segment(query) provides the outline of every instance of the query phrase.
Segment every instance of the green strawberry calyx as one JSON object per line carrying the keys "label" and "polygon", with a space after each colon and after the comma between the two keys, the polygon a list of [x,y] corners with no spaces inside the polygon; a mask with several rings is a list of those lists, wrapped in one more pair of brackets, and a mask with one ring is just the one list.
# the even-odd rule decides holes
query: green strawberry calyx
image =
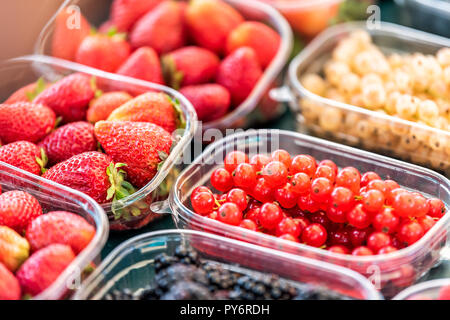
{"label": "green strawberry calyx", "polygon": [[183,79],[184,75],[181,71],[177,70],[175,61],[172,56],[168,55],[166,55],[161,58],[161,60],[163,76],[165,80],[172,88],[176,90],[180,89],[181,83]]}
{"label": "green strawberry calyx", "polygon": [[40,148],[41,157],[36,157],[35,159],[38,165],[40,166],[41,174],[43,174],[48,170],[45,168],[48,162],[48,158],[45,152],[44,148]]}
{"label": "green strawberry calyx", "polygon": [[134,187],[128,182],[124,180],[126,175],[125,170],[119,169],[127,165],[123,163],[115,163],[111,162],[109,166],[107,167],[106,172],[108,176],[109,180],[111,184],[107,191],[107,200],[116,201],[127,197],[132,194],[136,191]]}
{"label": "green strawberry calyx", "polygon": [[36,86],[33,90],[29,91],[28,90],[25,94],[28,100],[31,102],[45,89],[47,84],[46,84],[45,80],[41,77],[36,81]]}
{"label": "green strawberry calyx", "polygon": [[181,108],[179,100],[176,98],[172,98],[169,96],[167,96],[173,106],[174,109],[177,115],[177,124],[176,124],[178,129],[185,129],[186,127],[186,120],[183,112]]}

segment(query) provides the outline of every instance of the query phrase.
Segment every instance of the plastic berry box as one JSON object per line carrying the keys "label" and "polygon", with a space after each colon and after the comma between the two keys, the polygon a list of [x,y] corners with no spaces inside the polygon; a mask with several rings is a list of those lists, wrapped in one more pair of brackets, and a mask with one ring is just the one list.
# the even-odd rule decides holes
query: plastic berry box
{"label": "plastic berry box", "polygon": [[4,163],[0,161],[0,184],[3,192],[14,190],[22,190],[34,196],[40,203],[43,209],[44,213],[52,211],[68,211],[82,216],[86,221],[94,226],[96,230],[96,234],[89,244],[54,282],[52,285],[38,295],[34,296],[33,299],[40,300],[53,300],[66,298],[71,295],[72,291],[83,279],[83,273],[87,267],[94,267],[100,262],[101,256],[101,251],[107,240],[109,231],[108,224],[108,220],[103,209],[91,198],[77,191],[36,176],[27,172]]}
{"label": "plastic berry box", "polygon": [[[253,124],[266,122],[280,115],[285,109],[284,105],[270,98],[269,93],[270,90],[280,85],[282,81],[281,72],[288,60],[292,46],[292,32],[287,22],[280,13],[269,5],[253,0],[240,1],[238,0],[223,0],[237,9],[246,19],[264,22],[270,26],[280,34],[281,40],[278,52],[271,63],[266,69],[263,75],[258,82],[251,93],[244,102],[222,118],[209,122],[203,123],[202,128],[204,132],[208,129],[215,128],[225,131],[225,129],[234,128],[250,127]],[[65,10],[72,5],[77,5],[80,9],[81,13],[94,25],[98,25],[106,20],[109,13],[109,8],[112,0],[66,0],[61,6],[58,11],[50,20],[41,32],[35,46],[35,53],[40,54],[51,55],[51,41],[54,28],[55,18],[58,12]]]}
{"label": "plastic berry box", "polygon": [[429,299],[434,300],[438,298],[439,291],[442,287],[446,286],[450,286],[450,279],[437,279],[435,280],[427,281],[410,287],[404,290],[394,297],[393,300],[408,300],[425,299]]}
{"label": "plastic berry box", "polygon": [[188,230],[165,230],[140,235],[128,240],[115,249],[83,284],[73,297],[77,300],[91,299],[95,300],[102,299],[108,292],[127,288],[133,291],[141,289],[151,282],[155,276],[154,265],[154,259],[158,254],[165,253],[172,257],[177,246],[183,244],[192,246],[199,254],[201,258],[221,263],[231,264],[248,272],[255,271],[276,274],[288,280],[318,285],[356,299],[378,300],[382,298],[369,281],[360,275],[348,269],[269,249],[203,232]]}
{"label": "plastic berry box", "polygon": [[388,177],[398,182],[402,187],[420,192],[428,197],[432,196],[439,198],[448,206],[450,202],[450,181],[443,176],[433,171],[417,166],[375,154],[290,131],[274,130],[248,130],[248,131],[231,135],[208,146],[198,158],[178,176],[169,198],[170,211],[165,209],[163,203],[161,211],[171,212],[178,228],[200,230],[291,253],[350,268],[370,278],[385,297],[391,297],[417,280],[440,261],[442,249],[446,247],[447,235],[450,218],[449,212],[439,220],[431,230],[417,242],[408,247],[392,253],[373,256],[356,256],[339,254],[297,243],[276,238],[272,236],[232,226],[198,215],[191,210],[189,198],[193,188],[202,185],[211,186],[209,179],[212,171],[223,164],[224,156],[231,151],[238,150],[245,152],[250,156],[259,153],[269,153],[280,148],[286,150],[291,154],[310,154],[318,160],[329,159],[333,161],[340,167],[353,166],[362,172],[375,170],[383,180]]}
{"label": "plastic berry box", "polygon": [[[288,102],[297,117],[298,131],[307,132],[320,137],[376,152],[400,158],[407,161],[426,166],[445,173],[448,177],[450,173],[450,132],[395,117],[319,96],[309,91],[300,83],[299,78],[303,75],[311,72],[319,74],[337,43],[355,30],[365,30],[371,35],[373,43],[377,45],[384,53],[403,53],[420,52],[424,54],[435,54],[441,47],[450,47],[450,40],[445,38],[390,23],[380,22],[380,28],[368,28],[365,22],[351,22],[329,28],[312,41],[290,64],[287,77],[287,86],[272,92],[278,99]],[[417,141],[418,136],[428,137],[425,142]]]}
{"label": "plastic berry box", "polygon": [[[176,91],[164,86],[154,84],[144,81],[105,72],[67,61],[45,56],[26,56],[13,59],[0,64],[0,101],[3,101],[16,90],[42,77],[47,81],[52,82],[72,73],[77,72],[88,74],[96,77],[96,82],[100,88],[119,87],[126,91],[138,90],[142,91],[155,90],[166,93],[173,99],[178,99],[182,111],[186,121],[186,126],[183,132],[177,132],[175,139],[175,145],[164,163],[158,172],[149,183],[133,194],[116,202],[103,204],[101,206],[108,216],[110,221],[110,228],[115,230],[134,229],[142,227],[160,216],[149,209],[149,205],[154,201],[167,198],[171,186],[177,174],[180,170],[180,159],[193,137],[197,127],[197,118],[193,107],[189,101]],[[132,216],[128,219],[123,218],[115,219],[113,213],[118,213],[122,210],[130,210],[139,204],[141,212],[138,216]],[[142,203],[147,204],[142,209]]]}

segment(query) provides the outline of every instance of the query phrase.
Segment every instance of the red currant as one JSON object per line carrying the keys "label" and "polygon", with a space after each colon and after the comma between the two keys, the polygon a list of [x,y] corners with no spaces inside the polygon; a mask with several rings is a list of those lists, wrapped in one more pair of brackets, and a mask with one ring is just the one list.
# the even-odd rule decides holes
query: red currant
{"label": "red currant", "polygon": [[229,153],[225,156],[224,162],[224,166],[226,170],[230,173],[234,173],[233,172],[239,164],[244,163],[248,163],[249,161],[248,157],[247,156],[244,152],[240,151],[233,151]]}
{"label": "red currant", "polygon": [[262,176],[265,178],[268,185],[273,188],[279,187],[283,185],[287,182],[288,171],[286,167],[283,163],[276,161],[272,161],[267,164],[267,166],[266,164],[262,170]]}
{"label": "red currant", "polygon": [[193,197],[191,197],[191,203],[193,208],[195,212],[199,214],[204,215],[208,214],[212,212],[215,204],[215,200],[213,194],[208,192],[197,192],[199,193],[195,193]]}
{"label": "red currant", "polygon": [[268,202],[272,202],[274,199],[274,192],[272,188],[270,187],[265,178],[259,178],[257,182],[251,193],[254,198],[259,201],[263,203]]}
{"label": "red currant", "polygon": [[347,247],[351,245],[350,233],[348,229],[343,228],[337,229],[339,230],[329,232],[328,241],[331,245],[340,245],[345,246]]}
{"label": "red currant", "polygon": [[302,232],[310,223],[310,222],[307,218],[303,217],[297,217],[299,218],[294,218],[294,222],[298,224],[301,231]]}
{"label": "red currant", "polygon": [[277,161],[283,163],[289,170],[291,163],[291,159],[290,155],[287,151],[282,149],[279,149],[271,153],[271,158],[273,161]]}
{"label": "red currant", "polygon": [[338,172],[338,166],[332,161],[327,159],[325,160],[320,161],[318,166],[327,166],[333,169],[335,175],[335,177]]}
{"label": "red currant", "polygon": [[364,173],[361,178],[361,187],[367,186],[369,182],[373,181],[374,180],[381,180],[380,176],[376,173],[371,171]]}
{"label": "red currant", "polygon": [[351,243],[353,247],[357,247],[360,246],[365,245],[368,237],[372,232],[372,230],[369,226],[369,228],[362,229],[354,228],[350,228],[350,231],[349,231]]}
{"label": "red currant", "polygon": [[235,188],[230,190],[227,194],[227,196],[226,201],[234,203],[238,206],[241,211],[243,211],[247,208],[248,202],[247,194],[244,190],[237,188]]}
{"label": "red currant", "polygon": [[260,213],[260,209],[258,206],[247,211],[245,215],[245,219],[247,219],[251,220],[257,224],[259,223],[258,221],[259,211]]}
{"label": "red currant", "polygon": [[382,180],[372,180],[366,185],[367,190],[376,190],[380,191],[385,197],[386,189],[386,185],[384,181]]}
{"label": "red currant", "polygon": [[249,219],[245,219],[241,221],[239,225],[242,229],[243,228],[254,231],[257,231],[257,226],[255,222],[253,220]]}
{"label": "red currant", "polygon": [[390,192],[401,187],[399,185],[396,181],[388,179],[389,180],[382,181],[384,182],[385,194],[386,199],[390,198]]}
{"label": "red currant", "polygon": [[216,211],[211,212],[207,217],[208,217],[208,218],[216,220],[217,218],[218,212]]}
{"label": "red currant", "polygon": [[425,215],[427,216],[419,217],[417,220],[422,227],[424,231],[424,233],[428,232],[435,224],[436,222],[435,218],[432,218],[431,216]]}
{"label": "red currant", "polygon": [[423,236],[424,232],[423,228],[420,224],[420,223],[414,220],[407,222],[403,223],[400,227],[397,235],[398,239],[408,246],[416,242]]}
{"label": "red currant", "polygon": [[250,158],[250,163],[254,168],[255,172],[257,172],[261,171],[263,167],[271,161],[271,160],[268,156],[260,154],[257,154]]}
{"label": "red currant", "polygon": [[393,213],[393,209],[389,207],[385,207],[382,211],[375,215],[372,223],[375,230],[383,232],[389,234],[396,232],[398,225],[399,227],[400,219]]}
{"label": "red currant", "polygon": [[367,256],[374,255],[373,251],[367,247],[363,246],[361,246],[354,249],[353,250],[351,254],[355,256]]}
{"label": "red currant", "polygon": [[293,190],[293,186],[289,183],[288,183],[282,188],[280,188],[275,191],[275,198],[278,203],[284,208],[292,208],[297,205],[297,200],[298,196]]}
{"label": "red currant", "polygon": [[328,179],[330,182],[334,183],[336,178],[336,174],[333,168],[330,167],[325,165],[320,165],[322,166],[318,166],[314,175],[313,178],[314,179],[321,177]]}
{"label": "red currant", "polygon": [[287,240],[295,242],[299,242],[297,241],[299,240],[290,234],[285,234],[278,237],[281,239],[286,240]]}
{"label": "red currant", "polygon": [[370,235],[369,236],[367,240],[367,245],[373,252],[377,252],[382,248],[391,245],[391,239],[389,235],[385,233],[376,231],[378,232],[375,232]]}
{"label": "red currant", "polygon": [[299,197],[297,203],[298,206],[301,210],[312,213],[318,211],[319,209],[319,205],[316,201],[312,200],[310,195],[309,193],[307,194]]}
{"label": "red currant", "polygon": [[323,203],[328,201],[330,196],[333,189],[333,187],[332,183],[328,179],[321,177],[314,179],[311,184],[311,198],[315,201]]}
{"label": "red currant", "polygon": [[253,166],[247,163],[241,163],[236,167],[235,171],[232,172],[233,179],[235,186],[247,189],[249,189],[253,188],[256,183],[257,178]]}
{"label": "red currant", "polygon": [[334,245],[330,247],[329,246],[328,251],[335,253],[344,254],[348,254],[350,253],[348,249],[344,246],[340,245]]}
{"label": "red currant", "polygon": [[233,186],[233,180],[231,175],[226,169],[222,168],[217,168],[219,169],[214,170],[211,176],[210,180],[213,187],[218,190],[222,192],[226,192],[230,190]]}
{"label": "red currant", "polygon": [[295,237],[299,237],[302,231],[302,226],[291,218],[286,217],[282,219],[277,226],[276,231],[276,235],[279,236],[285,234],[290,234]]}
{"label": "red currant", "polygon": [[445,204],[439,199],[435,198],[431,198],[427,200],[429,206],[428,215],[434,218],[438,218],[439,219],[445,214],[446,210]]}
{"label": "red currant", "polygon": [[358,194],[360,187],[360,175],[359,171],[355,168],[351,167],[347,167],[339,171],[336,177],[336,186],[342,186],[347,188],[351,190],[354,194]]}
{"label": "red currant", "polygon": [[389,192],[384,193],[386,194],[385,199],[386,197],[386,205],[392,205],[396,196],[402,193],[407,193],[408,191],[402,188],[397,188],[392,190]]}
{"label": "red currant", "polygon": [[211,190],[208,187],[204,186],[199,186],[197,187],[193,190],[191,194],[191,199],[195,194],[203,192],[207,192],[213,194]]}
{"label": "red currant", "polygon": [[222,205],[218,210],[217,220],[218,220],[226,224],[237,226],[241,223],[243,215],[242,212],[236,204],[231,202],[227,202]]}
{"label": "red currant", "polygon": [[310,156],[306,155],[297,155],[292,159],[290,169],[290,173],[293,174],[297,173],[302,172],[306,174],[311,178],[314,174],[316,170],[316,163],[314,159]]}
{"label": "red currant", "polygon": [[394,208],[394,212],[397,216],[404,217],[414,216],[415,208],[415,199],[414,195],[409,192],[402,192],[398,194],[397,194],[394,199],[392,203],[392,207]]}
{"label": "red currant", "polygon": [[347,220],[349,224],[359,229],[364,229],[368,227],[371,223],[372,222],[372,218],[370,214],[364,210],[362,204],[358,204],[351,210],[347,213]]}
{"label": "red currant", "polygon": [[309,218],[312,224],[313,223],[322,225],[325,229],[329,230],[331,227],[332,223],[325,213],[321,211],[318,211],[311,214],[310,214]]}
{"label": "red currant", "polygon": [[362,194],[362,201],[363,209],[368,212],[371,213],[376,213],[380,211],[383,207],[385,200],[384,196],[382,192],[376,189],[372,189]]}
{"label": "red currant", "polygon": [[299,206],[294,206],[293,208],[289,208],[284,210],[285,213],[289,216],[294,218],[299,217],[305,217],[306,215],[307,214],[298,207]]}
{"label": "red currant", "polygon": [[415,192],[413,193],[412,193],[414,197],[414,214],[413,212],[414,217],[421,217],[426,216],[429,210],[429,203],[428,203],[426,198],[419,193]]}
{"label": "red currant", "polygon": [[349,189],[344,187],[335,187],[331,194],[331,201],[330,205],[336,209],[340,210],[341,211],[346,211],[350,209],[354,204],[354,196],[353,192]]}
{"label": "red currant", "polygon": [[302,235],[302,242],[303,242],[308,245],[315,247],[319,247],[325,244],[325,243],[327,239],[327,233],[326,229],[320,224],[314,223],[308,226],[303,230]]}
{"label": "red currant", "polygon": [[282,211],[278,205],[271,203],[265,203],[261,208],[259,214],[258,219],[262,227],[269,230],[274,229],[283,218],[283,214]]}
{"label": "red currant", "polygon": [[343,223],[347,222],[346,211],[344,211],[335,207],[332,205],[331,205],[327,208],[326,212],[327,216],[332,222],[339,223]]}
{"label": "red currant", "polygon": [[291,183],[293,188],[291,189],[296,193],[302,195],[308,193],[310,190],[311,182],[311,178],[306,174],[302,172],[298,173],[297,173],[291,178],[290,183]]}
{"label": "red currant", "polygon": [[378,250],[377,254],[386,254],[394,252],[398,250],[398,249],[391,245],[384,247],[379,250]]}

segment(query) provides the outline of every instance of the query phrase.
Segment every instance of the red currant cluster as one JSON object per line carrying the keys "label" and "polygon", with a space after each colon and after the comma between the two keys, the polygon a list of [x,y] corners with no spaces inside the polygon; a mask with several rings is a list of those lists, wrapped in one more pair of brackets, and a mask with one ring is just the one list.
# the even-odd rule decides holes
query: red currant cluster
{"label": "red currant cluster", "polygon": [[445,214],[446,209],[444,203],[436,198],[427,199],[419,193],[405,190],[392,180],[382,180],[376,172],[367,172],[361,175],[356,168],[346,167],[339,170],[336,164],[330,160],[324,160],[318,163],[312,156],[303,154],[292,157],[286,150],[276,150],[270,156],[258,154],[249,159],[245,153],[238,151],[229,152],[224,159],[224,168],[215,169],[210,178],[211,185],[222,194],[215,194],[206,186],[197,187],[191,194],[191,203],[195,213],[232,225],[276,236],[280,238],[322,248],[336,253],[358,255],[369,255],[390,253],[415,243]]}

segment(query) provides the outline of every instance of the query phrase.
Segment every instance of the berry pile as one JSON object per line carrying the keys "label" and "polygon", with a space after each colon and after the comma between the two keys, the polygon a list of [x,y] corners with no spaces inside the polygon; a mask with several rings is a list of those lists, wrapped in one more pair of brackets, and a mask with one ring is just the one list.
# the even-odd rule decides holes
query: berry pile
{"label": "berry pile", "polygon": [[81,28],[69,28],[67,22],[70,16],[65,9],[60,12],[55,21],[55,27],[52,43],[52,55],[100,69],[160,84],[165,84],[178,90],[192,102],[201,121],[211,121],[222,117],[233,108],[239,106],[248,96],[278,51],[280,40],[279,34],[267,25],[257,21],[246,21],[239,11],[221,0],[166,1],[158,0],[134,0],[130,1],[114,0],[111,6],[109,20],[103,23],[96,32],[92,33],[89,22],[81,15]]}
{"label": "berry pile", "polygon": [[319,287],[303,284],[294,284],[275,275],[255,272],[231,271],[229,266],[215,262],[200,259],[196,251],[189,247],[178,246],[173,257],[164,253],[159,255],[155,259],[154,264],[156,275],[149,287],[134,293],[130,289],[114,290],[104,296],[103,300],[209,300],[213,299],[220,300],[268,300],[279,299],[286,300],[290,299],[301,300],[339,300],[348,298],[339,294],[325,290]]}
{"label": "berry pile", "polygon": [[293,157],[285,150],[276,150],[270,155],[257,154],[250,158],[242,151],[234,151],[227,154],[224,160],[224,166],[213,171],[210,178],[211,185],[220,193],[215,193],[206,186],[197,187],[192,192],[190,198],[193,210],[200,215],[231,225],[324,249],[340,254],[365,255],[387,254],[411,245],[419,240],[446,212],[446,207],[440,199],[434,198],[427,199],[419,193],[409,191],[400,187],[398,183],[390,179],[384,180],[375,172],[360,173],[356,168],[350,167],[339,169],[333,161],[325,160],[318,162],[310,155],[301,154]]}
{"label": "berry pile", "polygon": [[38,295],[50,286],[76,257],[90,242],[95,234],[95,228],[82,217],[73,213],[62,211],[55,211],[44,214],[41,206],[38,200],[27,192],[14,190],[0,194],[0,300],[17,300],[23,297]]}

